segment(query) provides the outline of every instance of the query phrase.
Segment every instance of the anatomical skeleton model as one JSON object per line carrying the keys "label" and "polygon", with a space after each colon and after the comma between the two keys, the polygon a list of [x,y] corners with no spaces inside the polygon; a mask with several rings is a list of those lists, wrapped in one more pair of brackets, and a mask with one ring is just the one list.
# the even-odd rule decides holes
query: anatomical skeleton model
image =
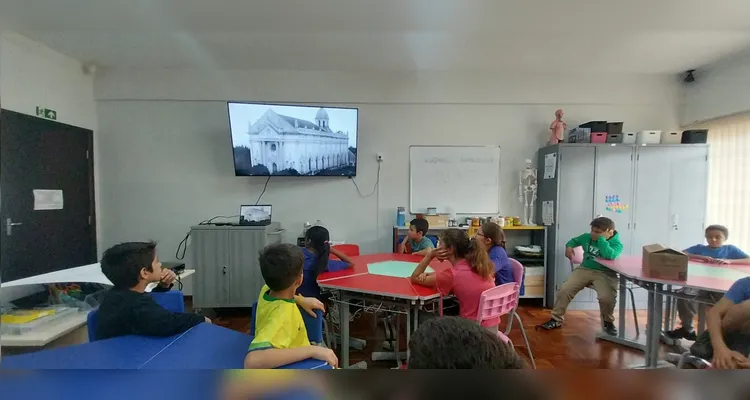
{"label": "anatomical skeleton model", "polygon": [[536,225],[533,221],[534,218],[535,204],[537,196],[537,169],[532,168],[532,164],[531,160],[527,159],[525,168],[520,173],[519,178],[519,201],[523,203],[524,210],[523,221],[523,225]]}

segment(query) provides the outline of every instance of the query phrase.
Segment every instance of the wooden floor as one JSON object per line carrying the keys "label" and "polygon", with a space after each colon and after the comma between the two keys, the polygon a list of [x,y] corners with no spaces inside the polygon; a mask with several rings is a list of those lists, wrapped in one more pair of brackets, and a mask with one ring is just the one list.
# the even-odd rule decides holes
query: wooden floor
{"label": "wooden floor", "polygon": [[[599,313],[594,311],[569,311],[566,315],[565,327],[552,331],[535,330],[535,326],[548,320],[550,311],[536,306],[523,304],[518,310],[525,327],[538,369],[618,369],[641,363],[645,360],[642,352],[602,340],[596,340],[595,335],[600,328]],[[351,350],[350,363],[366,360],[369,369],[394,368],[396,364],[392,361],[373,362],[370,355],[378,346],[382,346],[384,335],[382,324],[377,331],[373,331],[373,322],[367,314],[351,323],[351,336],[367,340],[367,347],[362,351]],[[245,333],[249,331],[249,309],[223,311],[213,319],[215,324]],[[519,328],[514,325],[510,337],[518,352],[525,357],[528,355]],[[638,314],[642,340],[645,339],[645,323],[647,314],[645,310]],[[635,335],[632,313],[628,313],[626,334],[630,337]]]}

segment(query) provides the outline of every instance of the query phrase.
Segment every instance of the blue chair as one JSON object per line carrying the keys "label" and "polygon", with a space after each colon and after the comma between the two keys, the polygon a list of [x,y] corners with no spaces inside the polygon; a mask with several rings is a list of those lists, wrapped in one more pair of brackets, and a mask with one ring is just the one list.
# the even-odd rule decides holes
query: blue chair
{"label": "blue chair", "polygon": [[[315,310],[316,312],[317,318],[311,317],[308,313],[301,309],[300,310],[308,335],[308,340],[314,344],[323,344],[323,312],[320,310]],[[250,330],[249,334],[254,337],[255,335],[257,300],[252,307]]]}
{"label": "blue chair", "polygon": [[[184,296],[181,291],[171,290],[173,291],[149,293],[155,301],[155,302],[171,312],[185,313]],[[97,321],[98,321],[98,309],[94,309],[87,314],[87,333],[89,342],[92,342],[96,340],[95,334]]]}

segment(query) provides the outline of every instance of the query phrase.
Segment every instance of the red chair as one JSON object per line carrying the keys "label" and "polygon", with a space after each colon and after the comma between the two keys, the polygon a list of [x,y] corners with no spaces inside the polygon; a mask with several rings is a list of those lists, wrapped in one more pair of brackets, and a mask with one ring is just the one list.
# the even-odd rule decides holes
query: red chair
{"label": "red chair", "polygon": [[[331,247],[338,251],[350,257],[360,256],[360,249],[358,245],[354,244],[338,244]],[[339,259],[332,254],[331,254],[329,259]]]}

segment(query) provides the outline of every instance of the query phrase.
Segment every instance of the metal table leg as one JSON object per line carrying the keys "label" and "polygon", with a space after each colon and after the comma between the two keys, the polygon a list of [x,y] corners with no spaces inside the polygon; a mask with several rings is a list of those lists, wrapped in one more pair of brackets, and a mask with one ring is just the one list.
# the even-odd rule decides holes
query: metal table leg
{"label": "metal table leg", "polygon": [[339,315],[340,321],[339,321],[341,333],[341,360],[340,364],[343,369],[349,367],[349,332],[350,328],[349,313],[349,301],[344,291],[340,291],[340,297],[341,303],[339,309]]}
{"label": "metal table leg", "polygon": [[[411,335],[411,309],[413,305],[411,301],[407,301],[406,316],[406,334],[407,356],[407,362],[410,355],[410,353],[408,345],[410,341]],[[413,306],[416,308],[416,305]]]}
{"label": "metal table leg", "polygon": [[631,367],[631,368],[648,369],[663,367],[674,367],[670,364],[665,362],[659,362],[659,340],[663,319],[663,284],[653,283],[649,283],[647,287],[648,291],[648,314],[646,332],[646,339],[645,364]]}
{"label": "metal table leg", "polygon": [[619,277],[619,325],[618,336],[621,340],[625,338],[625,329],[626,307],[626,295],[627,297],[626,280],[621,274]]}
{"label": "metal table leg", "polygon": [[627,280],[621,274],[619,277],[619,317],[618,336],[613,336],[609,335],[600,330],[600,331],[596,333],[596,338],[600,340],[604,340],[639,350],[645,351],[645,345],[637,340],[625,337],[626,314],[627,312],[626,308],[627,306],[626,298],[627,294],[626,284]]}
{"label": "metal table leg", "polygon": [[[672,324],[673,322],[672,318],[673,298],[667,295],[666,300],[665,312],[666,318],[663,325],[664,327],[664,331],[672,330]],[[667,285],[666,290],[670,292],[672,291],[672,285]]]}
{"label": "metal table leg", "polygon": [[703,302],[699,302],[698,305],[698,325],[697,330],[698,334],[702,334],[706,327],[706,306]]}

